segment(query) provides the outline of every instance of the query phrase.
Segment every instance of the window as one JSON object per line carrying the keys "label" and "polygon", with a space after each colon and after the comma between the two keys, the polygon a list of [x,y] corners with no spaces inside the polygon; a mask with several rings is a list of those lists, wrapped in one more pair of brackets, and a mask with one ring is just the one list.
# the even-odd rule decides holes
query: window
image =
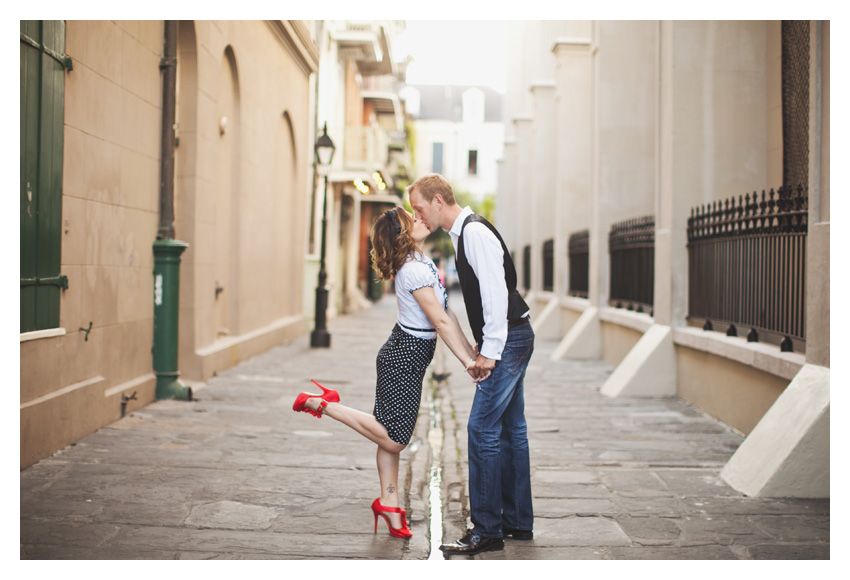
{"label": "window", "polygon": [[468,173],[471,175],[477,175],[477,150],[469,150],[468,155]]}
{"label": "window", "polygon": [[443,143],[434,142],[433,148],[432,172],[437,173],[443,173]]}
{"label": "window", "polygon": [[461,97],[462,101],[462,118],[464,123],[483,123],[485,119],[485,96],[482,90],[475,87],[473,87],[463,92]]}
{"label": "window", "polygon": [[20,25],[20,108],[20,207],[21,215],[20,238],[20,333],[59,327],[60,288],[67,288],[67,278],[60,274],[63,151],[65,68],[71,68],[70,59],[65,56],[65,21],[22,21]]}

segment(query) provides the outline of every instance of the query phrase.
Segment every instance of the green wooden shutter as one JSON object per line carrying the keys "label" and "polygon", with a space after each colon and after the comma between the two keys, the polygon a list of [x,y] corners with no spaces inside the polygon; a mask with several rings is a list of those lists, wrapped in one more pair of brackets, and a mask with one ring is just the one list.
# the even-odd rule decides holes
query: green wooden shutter
{"label": "green wooden shutter", "polygon": [[67,279],[60,274],[65,69],[70,67],[70,60],[65,55],[65,21],[20,21],[21,32],[20,133],[20,206],[21,216],[20,239],[21,257],[20,332],[59,327],[59,289],[67,286]]}

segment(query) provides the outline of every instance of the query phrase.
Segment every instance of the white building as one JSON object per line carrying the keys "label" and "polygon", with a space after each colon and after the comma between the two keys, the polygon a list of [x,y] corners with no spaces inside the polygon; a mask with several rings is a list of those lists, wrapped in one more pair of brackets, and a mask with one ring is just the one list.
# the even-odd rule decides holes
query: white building
{"label": "white building", "polygon": [[504,127],[502,120],[502,94],[488,87],[439,85],[408,85],[398,93],[405,104],[406,113],[411,117],[415,144],[413,154],[414,178],[431,172],[440,173],[450,182],[456,191],[469,193],[479,198],[489,194],[496,195],[498,176],[497,162],[503,155]]}
{"label": "white building", "polygon": [[[508,36],[510,60],[505,109],[507,132],[496,206],[496,224],[513,254],[538,335],[561,340],[552,357],[604,359],[617,367],[601,390],[608,396],[677,396],[748,436],[721,474],[728,483],[750,496],[829,497],[830,337],[829,300],[830,184],[830,22],[824,21],[529,21],[513,23]],[[783,190],[775,204],[773,189]]]}
{"label": "white building", "polygon": [[[327,285],[329,289],[328,316],[354,311],[369,305],[367,298],[376,291],[369,261],[368,232],[376,216],[402,202],[398,176],[407,174],[408,157],[403,116],[397,92],[406,65],[393,62],[392,40],[404,30],[404,21],[390,20],[357,21],[343,20],[312,21],[319,51],[319,71],[313,80],[316,99],[314,112],[315,128],[314,142],[325,126],[336,148],[328,176],[326,246]],[[316,168],[313,190],[308,265],[308,273],[305,279],[305,313],[312,313],[320,258],[324,187],[324,178]]]}

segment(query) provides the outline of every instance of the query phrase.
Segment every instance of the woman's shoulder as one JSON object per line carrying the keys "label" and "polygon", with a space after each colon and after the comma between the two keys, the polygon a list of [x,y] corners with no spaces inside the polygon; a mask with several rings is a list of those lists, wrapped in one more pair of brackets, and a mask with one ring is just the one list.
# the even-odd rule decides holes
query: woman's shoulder
{"label": "woman's shoulder", "polygon": [[414,258],[405,263],[397,272],[396,278],[403,286],[410,286],[410,289],[417,289],[426,285],[432,285],[434,281],[435,270],[432,263],[430,264],[422,259],[421,255],[417,254]]}
{"label": "woman's shoulder", "polygon": [[398,270],[397,274],[406,275],[415,274],[421,272],[428,271],[429,267],[427,263],[426,264],[417,253],[416,257],[412,257]]}

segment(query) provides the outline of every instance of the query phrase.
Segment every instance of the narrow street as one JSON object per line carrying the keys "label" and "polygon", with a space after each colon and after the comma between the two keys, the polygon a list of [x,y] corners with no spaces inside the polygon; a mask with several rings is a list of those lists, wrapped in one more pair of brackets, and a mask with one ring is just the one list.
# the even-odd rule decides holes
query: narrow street
{"label": "narrow street", "polygon": [[[400,483],[414,536],[409,542],[390,537],[382,520],[375,535],[370,503],[379,494],[374,445],[339,423],[290,410],[296,394],[311,388],[310,378],[339,391],[344,404],[370,413],[374,398],[375,356],[395,321],[395,299],[391,294],[368,310],[330,320],[331,349],[310,349],[308,334],[236,366],[196,388],[195,402],[159,401],[129,415],[21,472],[20,557],[26,559],[443,559],[436,545],[459,538],[467,524],[466,418],[475,389],[442,343],[423,387],[422,407],[414,439],[402,456]],[[719,478],[720,470],[743,438],[679,399],[606,399],[598,390],[613,368],[602,361],[548,361],[556,342],[538,339],[526,380],[526,414],[529,424],[535,516],[534,541],[506,541],[505,551],[482,553],[474,559],[828,559],[830,555],[830,500],[752,499],[737,493]],[[450,297],[458,316],[465,318],[458,291]],[[433,374],[452,373],[440,382]]]}

